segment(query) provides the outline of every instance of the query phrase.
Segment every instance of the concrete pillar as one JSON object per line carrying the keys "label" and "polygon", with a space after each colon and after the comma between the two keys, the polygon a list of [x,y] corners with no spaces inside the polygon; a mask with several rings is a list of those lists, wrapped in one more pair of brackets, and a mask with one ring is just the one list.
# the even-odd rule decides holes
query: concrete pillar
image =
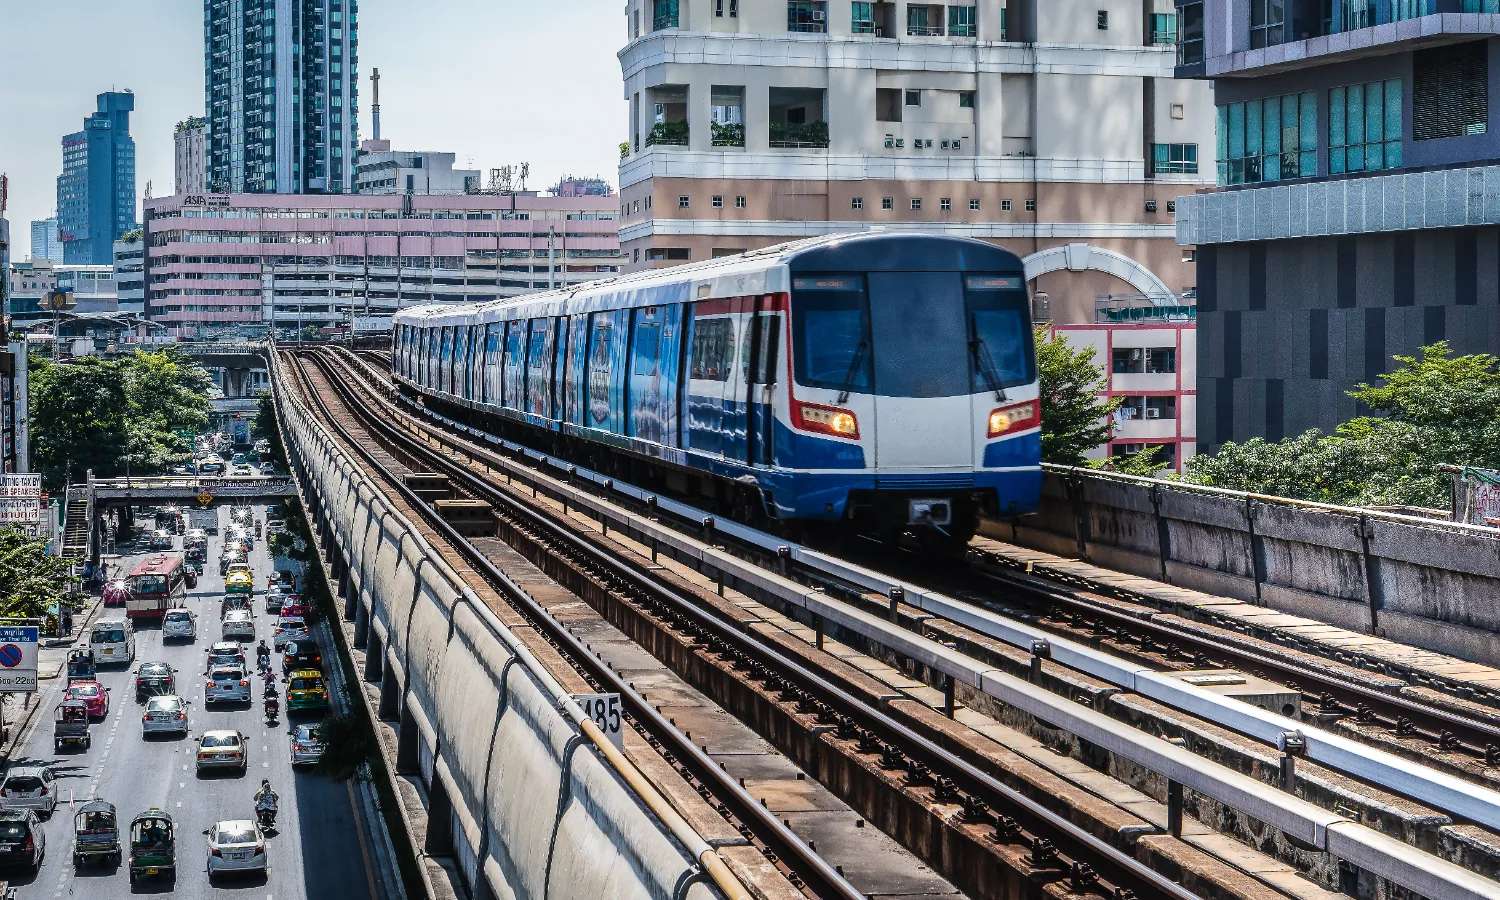
{"label": "concrete pillar", "polygon": [[454,853],[452,802],[442,779],[434,777],[429,789],[428,821],[422,849],[427,855],[449,856]]}
{"label": "concrete pillar", "polygon": [[[391,709],[390,713],[399,716],[397,748],[395,767],[396,772],[402,774],[418,773],[420,769],[418,746],[418,727],[409,710],[407,697],[399,697],[392,691],[391,707],[399,704],[400,710]],[[387,692],[382,688],[381,701],[381,715],[383,719],[391,719],[385,708],[387,704]],[[424,777],[423,784],[429,789],[429,797],[433,785],[426,784]],[[390,680],[394,685],[394,677]]]}
{"label": "concrete pillar", "polygon": [[383,643],[373,629],[368,629],[368,637],[366,649],[366,660],[364,678],[367,682],[376,682],[381,680],[384,668],[383,654],[384,650]]}
{"label": "concrete pillar", "polygon": [[[401,690],[393,671],[389,666],[382,665],[383,671],[380,678],[380,689],[378,709],[378,715],[382,720],[387,721],[395,720],[399,716],[404,716],[404,712],[401,706],[402,695]],[[403,736],[406,730],[402,728]]]}
{"label": "concrete pillar", "polygon": [[710,123],[712,116],[710,79],[700,77],[699,81],[687,85],[687,114],[689,125],[689,150],[706,152],[711,149],[712,128]]}
{"label": "concrete pillar", "polygon": [[343,616],[345,620],[353,620],[357,618],[359,606],[357,592],[353,589],[352,581],[346,568],[340,577],[338,589],[340,595],[344,600]]}

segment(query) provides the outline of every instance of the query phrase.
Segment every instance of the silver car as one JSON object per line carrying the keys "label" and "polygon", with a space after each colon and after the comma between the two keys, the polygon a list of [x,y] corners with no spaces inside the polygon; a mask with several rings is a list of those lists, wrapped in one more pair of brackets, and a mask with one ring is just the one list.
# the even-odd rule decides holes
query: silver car
{"label": "silver car", "polygon": [[320,761],[326,748],[319,725],[315,723],[300,724],[289,731],[290,739],[290,761],[292,766],[315,765]]}
{"label": "silver car", "polygon": [[190,641],[196,640],[196,616],[189,609],[172,609],[165,612],[162,623],[162,639],[184,639]]}
{"label": "silver car", "polygon": [[41,766],[17,766],[9,769],[0,785],[0,809],[29,809],[41,814],[51,816],[57,804],[57,789],[52,768]]}
{"label": "silver car", "polygon": [[234,730],[210,730],[204,732],[200,738],[196,758],[197,771],[201,772],[205,769],[218,768],[236,769],[243,775],[248,767],[248,749],[244,734]]}
{"label": "silver car", "polygon": [[253,872],[265,872],[268,866],[266,841],[264,835],[253,821],[247,820],[219,821],[205,833],[208,838],[207,872],[210,883],[219,875],[234,873]]}
{"label": "silver car", "polygon": [[279,651],[289,642],[299,642],[309,640],[311,636],[310,631],[304,619],[297,616],[283,616],[277,620],[273,634],[273,644],[275,649]]}
{"label": "silver car", "polygon": [[142,715],[142,735],[162,733],[175,734],[186,736],[190,729],[187,711],[188,701],[178,695],[162,695],[149,698]]}
{"label": "silver car", "polygon": [[254,641],[256,632],[254,620],[250,612],[245,610],[232,610],[224,615],[222,622],[222,635],[227,640],[232,639],[248,641]]}
{"label": "silver car", "polygon": [[249,703],[251,699],[250,681],[245,668],[239,665],[218,665],[211,669],[205,688],[204,704],[221,703]]}

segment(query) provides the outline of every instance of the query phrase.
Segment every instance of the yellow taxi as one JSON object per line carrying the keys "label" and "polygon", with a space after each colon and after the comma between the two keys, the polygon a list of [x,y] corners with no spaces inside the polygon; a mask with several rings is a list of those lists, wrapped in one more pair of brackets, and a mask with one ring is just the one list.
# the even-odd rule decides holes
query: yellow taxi
{"label": "yellow taxi", "polygon": [[321,672],[310,669],[297,669],[288,674],[286,695],[288,712],[294,712],[327,710],[330,705],[330,697]]}
{"label": "yellow taxi", "polygon": [[241,564],[231,566],[225,576],[225,593],[254,593],[254,578],[249,566]]}

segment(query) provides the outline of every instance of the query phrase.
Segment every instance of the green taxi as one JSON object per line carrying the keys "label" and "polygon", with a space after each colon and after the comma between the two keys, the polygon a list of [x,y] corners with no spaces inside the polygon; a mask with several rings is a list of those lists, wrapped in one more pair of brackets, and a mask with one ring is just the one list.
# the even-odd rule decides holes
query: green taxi
{"label": "green taxi", "polygon": [[309,669],[300,669],[290,672],[287,678],[286,698],[288,712],[320,711],[327,710],[330,706],[329,694],[321,671]]}

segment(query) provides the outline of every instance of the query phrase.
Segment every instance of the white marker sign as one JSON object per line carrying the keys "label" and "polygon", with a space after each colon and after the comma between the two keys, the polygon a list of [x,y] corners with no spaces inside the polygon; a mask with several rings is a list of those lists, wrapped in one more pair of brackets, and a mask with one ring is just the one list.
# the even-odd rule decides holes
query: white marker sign
{"label": "white marker sign", "polygon": [[603,693],[601,694],[574,694],[573,699],[579,704],[583,711],[610,739],[617,749],[623,750],[623,724],[621,699],[619,693]]}

